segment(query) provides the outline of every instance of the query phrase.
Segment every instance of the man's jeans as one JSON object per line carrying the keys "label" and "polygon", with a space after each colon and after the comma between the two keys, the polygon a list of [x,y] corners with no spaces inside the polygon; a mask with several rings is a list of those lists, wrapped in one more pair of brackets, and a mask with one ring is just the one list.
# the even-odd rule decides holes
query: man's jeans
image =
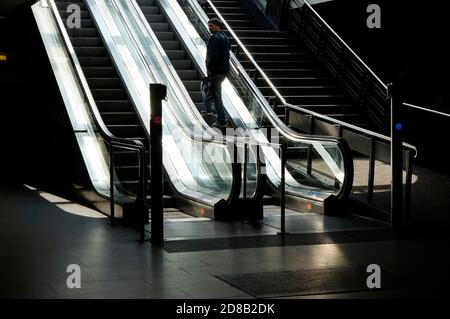
{"label": "man's jeans", "polygon": [[227,75],[225,74],[215,74],[217,75],[212,75],[208,77],[210,84],[210,91],[211,97],[207,98],[205,102],[205,111],[209,112],[210,110],[212,113],[212,101],[214,101],[214,105],[217,113],[217,122],[222,123],[228,122],[226,117],[222,100],[222,93],[221,86]]}

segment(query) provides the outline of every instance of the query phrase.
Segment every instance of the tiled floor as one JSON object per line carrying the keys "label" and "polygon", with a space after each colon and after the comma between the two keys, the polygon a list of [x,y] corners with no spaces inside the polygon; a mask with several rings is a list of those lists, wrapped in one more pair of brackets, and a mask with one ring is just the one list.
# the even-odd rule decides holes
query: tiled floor
{"label": "tiled floor", "polygon": [[[66,200],[41,191],[18,187],[0,188],[0,279],[1,283],[0,298],[175,298],[179,299],[202,298],[254,298],[244,292],[220,280],[216,276],[222,274],[239,274],[276,271],[378,264],[383,268],[401,274],[417,283],[416,290],[380,291],[312,296],[308,298],[384,298],[425,295],[430,296],[440,296],[439,288],[448,284],[447,259],[448,241],[441,239],[386,241],[242,249],[170,253],[145,243],[137,242],[138,234],[131,229],[118,225],[110,226],[105,218],[96,212]],[[336,217],[324,221],[323,216],[296,215],[288,211],[288,219],[293,230],[306,232],[331,231],[360,228],[367,229],[375,226],[364,222]],[[268,206],[268,217],[260,228],[251,230],[253,226],[241,224],[235,234],[275,233],[278,221],[276,208]],[[70,264],[78,264],[81,268],[81,289],[69,289],[66,284],[67,276],[66,267]],[[196,223],[197,231],[205,225],[208,231],[202,235],[222,236],[234,226],[204,221]],[[179,222],[167,223],[167,233],[173,235],[187,223]]]}

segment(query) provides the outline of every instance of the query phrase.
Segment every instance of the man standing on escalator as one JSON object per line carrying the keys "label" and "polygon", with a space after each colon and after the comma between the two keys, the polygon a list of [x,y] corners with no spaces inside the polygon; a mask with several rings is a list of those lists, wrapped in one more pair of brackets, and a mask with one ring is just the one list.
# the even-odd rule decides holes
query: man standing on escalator
{"label": "man standing on escalator", "polygon": [[202,113],[205,115],[213,115],[212,102],[213,100],[217,114],[217,120],[212,126],[222,128],[227,127],[228,124],[222,100],[222,93],[221,86],[226,77],[229,72],[229,60],[231,47],[227,35],[222,31],[223,25],[219,19],[215,18],[208,21],[208,26],[209,30],[212,34],[208,42],[206,59],[207,75],[207,79],[209,90],[204,102],[205,108]]}

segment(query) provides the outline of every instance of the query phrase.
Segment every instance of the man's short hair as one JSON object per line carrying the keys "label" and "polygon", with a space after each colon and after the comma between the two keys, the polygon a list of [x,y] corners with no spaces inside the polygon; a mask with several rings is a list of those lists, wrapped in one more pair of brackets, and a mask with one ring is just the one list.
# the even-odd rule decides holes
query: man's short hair
{"label": "man's short hair", "polygon": [[225,27],[224,26],[222,22],[222,21],[217,18],[213,18],[211,19],[207,22],[218,26],[221,28]]}

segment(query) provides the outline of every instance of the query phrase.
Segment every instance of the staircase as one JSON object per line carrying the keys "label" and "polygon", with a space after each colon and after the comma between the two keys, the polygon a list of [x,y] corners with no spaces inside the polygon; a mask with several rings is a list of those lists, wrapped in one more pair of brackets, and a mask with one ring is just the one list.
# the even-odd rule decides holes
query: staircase
{"label": "staircase", "polygon": [[[211,0],[221,14],[278,90],[288,103],[364,128],[369,128],[369,122],[365,114],[354,105],[349,97],[345,95],[344,90],[336,84],[332,78],[305,47],[285,31],[279,31],[269,27],[258,18],[251,13],[242,0]],[[273,92],[261,75],[255,75],[254,82],[271,105],[276,100]],[[236,55],[238,59],[249,74],[254,74],[254,67],[245,54],[239,51]],[[284,113],[284,107],[278,103],[274,105],[276,112],[282,117]],[[209,18],[218,17],[210,7],[206,12]],[[232,45],[236,45],[236,42],[226,30]]]}
{"label": "staircase", "polygon": [[[55,0],[69,36],[103,121],[112,134],[118,137],[136,140],[140,140],[146,147],[148,155],[149,146],[148,139],[120,78],[115,68],[103,42],[97,30],[93,20],[83,1],[73,1]],[[137,194],[139,172],[137,154],[132,151],[127,151],[116,149],[115,154],[116,174],[124,189],[134,194]],[[69,4],[79,5],[81,9],[81,28],[68,29],[65,20],[69,14],[65,11]]]}

